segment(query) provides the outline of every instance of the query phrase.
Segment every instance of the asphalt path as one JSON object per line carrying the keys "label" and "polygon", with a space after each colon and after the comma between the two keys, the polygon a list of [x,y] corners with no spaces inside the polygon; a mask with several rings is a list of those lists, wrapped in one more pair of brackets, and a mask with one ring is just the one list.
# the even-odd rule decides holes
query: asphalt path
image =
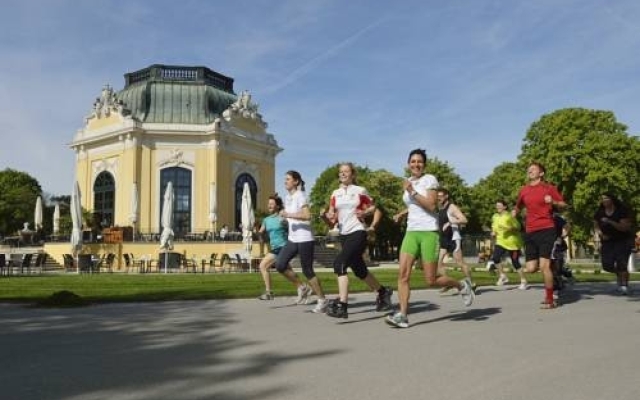
{"label": "asphalt path", "polygon": [[521,291],[512,286],[479,288],[475,304],[466,309],[458,296],[440,296],[436,290],[413,291],[409,329],[392,328],[384,323],[383,314],[374,312],[373,293],[352,294],[349,319],[338,320],[309,312],[314,305],[295,306],[291,297],[281,297],[272,301],[244,300],[109,304],[70,309],[40,309],[0,303],[0,398],[5,400],[62,399],[160,400],[165,399],[285,400],[376,399],[499,400],[503,399],[640,400],[640,296],[621,297],[612,294],[613,284],[579,284],[565,294],[561,308],[540,311],[541,287]]}

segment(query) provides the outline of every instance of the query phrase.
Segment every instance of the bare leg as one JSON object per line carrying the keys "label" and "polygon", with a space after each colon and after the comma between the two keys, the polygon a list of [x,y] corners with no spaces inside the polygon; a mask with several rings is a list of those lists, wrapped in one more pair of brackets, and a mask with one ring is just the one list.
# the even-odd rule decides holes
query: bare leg
{"label": "bare leg", "polygon": [[308,280],[308,283],[311,287],[316,295],[321,299],[325,299],[325,296],[319,280],[318,281],[317,277],[313,277],[313,278]]}
{"label": "bare leg", "polygon": [[413,263],[415,259],[413,256],[405,253],[401,253],[400,256],[398,278],[398,300],[401,314],[407,315],[408,309],[408,304],[410,296],[410,279]]}
{"label": "bare leg", "polygon": [[284,271],[282,273],[283,276],[297,287],[299,287],[303,285],[302,281],[298,278],[297,274],[289,267]]}
{"label": "bare leg", "polygon": [[454,279],[449,277],[445,275],[437,275],[437,262],[423,262],[423,271],[426,283],[431,286],[449,287],[453,288],[454,287],[460,290],[462,289],[462,284]]}
{"label": "bare leg", "polygon": [[345,303],[349,302],[348,301],[348,288],[349,280],[348,275],[341,275],[343,276],[338,276],[337,280],[338,282],[339,296],[340,302]]}
{"label": "bare leg", "polygon": [[370,273],[368,273],[366,277],[363,280],[373,292],[378,291],[381,287],[381,285],[375,276]]}
{"label": "bare leg", "polygon": [[471,274],[469,266],[465,263],[463,258],[461,249],[457,249],[453,254],[454,259],[457,264],[460,265],[464,275],[470,284],[471,282]]}
{"label": "bare leg", "polygon": [[264,257],[259,266],[260,271],[262,275],[263,280],[265,284],[265,289],[267,292],[271,292],[271,280],[270,273],[269,269],[275,264],[276,258],[274,254],[270,253]]}

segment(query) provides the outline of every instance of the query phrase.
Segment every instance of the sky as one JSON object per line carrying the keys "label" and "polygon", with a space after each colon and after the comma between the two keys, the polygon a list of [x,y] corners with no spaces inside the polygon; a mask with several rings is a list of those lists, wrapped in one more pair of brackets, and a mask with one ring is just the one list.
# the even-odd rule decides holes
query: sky
{"label": "sky", "polygon": [[74,152],[68,147],[105,83],[120,91],[124,86],[124,74],[156,64],[203,65],[235,79],[235,93],[248,89],[283,151],[276,157],[276,188],[281,188],[285,171],[298,169],[309,187],[327,167],[345,161],[402,175],[410,149],[425,148],[429,156],[448,162],[469,186],[474,184],[503,162],[516,160],[529,126],[544,115],[569,106],[612,111],[633,136],[640,131],[640,15],[638,0],[470,0],[464,1],[290,0],[182,1],[148,0],[75,1],[51,0],[4,0],[0,22],[0,169],[13,168],[37,178],[46,194],[70,194],[74,177]]}

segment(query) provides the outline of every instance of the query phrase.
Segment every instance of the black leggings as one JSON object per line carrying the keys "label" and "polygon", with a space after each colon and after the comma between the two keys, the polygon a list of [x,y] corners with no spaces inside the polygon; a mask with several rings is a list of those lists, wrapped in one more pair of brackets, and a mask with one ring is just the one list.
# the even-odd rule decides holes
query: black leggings
{"label": "black leggings", "polygon": [[355,275],[360,279],[364,279],[368,273],[368,269],[363,257],[363,252],[365,251],[367,243],[367,236],[366,232],[361,230],[345,235],[340,236],[342,247],[333,264],[334,272],[339,276],[347,275],[347,268],[351,267]]}
{"label": "black leggings", "polygon": [[276,270],[282,274],[288,267],[290,262],[295,256],[299,255],[302,271],[306,278],[309,280],[315,277],[315,273],[313,267],[314,250],[315,242],[313,241],[296,243],[289,240],[279,253],[276,260]]}

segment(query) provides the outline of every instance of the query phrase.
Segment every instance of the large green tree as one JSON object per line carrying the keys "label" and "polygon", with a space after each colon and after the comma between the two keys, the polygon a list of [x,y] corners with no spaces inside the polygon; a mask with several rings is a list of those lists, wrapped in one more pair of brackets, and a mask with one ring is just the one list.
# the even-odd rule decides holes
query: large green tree
{"label": "large green tree", "polygon": [[640,143],[637,136],[630,136],[625,125],[617,121],[613,112],[580,108],[567,108],[543,116],[537,121],[533,123],[526,134],[519,159],[523,164],[535,160],[543,163],[546,168],[546,179],[557,185],[570,207],[567,213],[574,226],[573,237],[577,242],[586,242],[590,236],[592,225],[592,216],[599,203],[599,195],[604,192],[613,192],[631,205],[637,213],[640,209]]}
{"label": "large green tree", "polygon": [[520,188],[525,182],[526,175],[524,166],[520,164],[511,162],[505,162],[494,168],[490,175],[480,180],[477,184],[472,187],[470,197],[472,198],[473,208],[483,230],[490,230],[491,220],[491,216],[496,212],[495,205],[497,200],[504,200],[510,205],[514,205]]}
{"label": "large green tree", "polygon": [[37,196],[42,195],[42,190],[40,185],[37,180],[26,173],[8,168],[0,172],[0,208],[0,233],[4,235],[8,235],[22,229],[24,222],[30,222],[30,227],[34,229],[33,225],[34,213]]}

